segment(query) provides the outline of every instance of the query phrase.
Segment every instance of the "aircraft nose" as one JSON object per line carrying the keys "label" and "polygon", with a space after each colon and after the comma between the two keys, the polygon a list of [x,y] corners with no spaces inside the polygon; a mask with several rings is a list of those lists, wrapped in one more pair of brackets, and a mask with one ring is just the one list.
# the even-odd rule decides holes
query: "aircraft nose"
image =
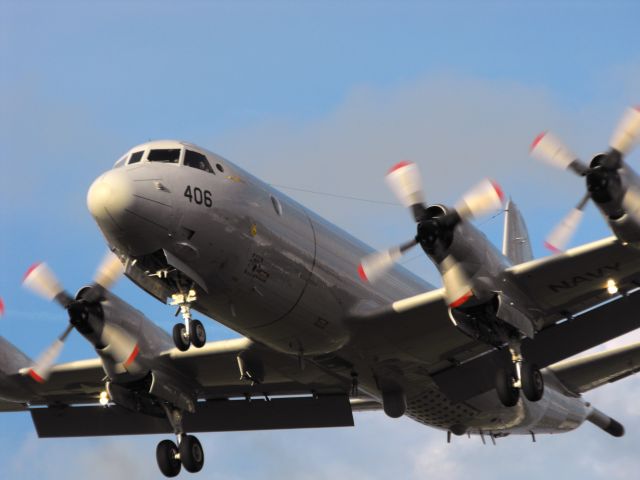
{"label": "aircraft nose", "polygon": [[87,205],[89,210],[92,215],[99,223],[104,222],[113,222],[118,223],[118,221],[132,204],[134,200],[132,181],[127,176],[124,171],[118,170],[111,170],[98,177],[89,188],[87,196]]}

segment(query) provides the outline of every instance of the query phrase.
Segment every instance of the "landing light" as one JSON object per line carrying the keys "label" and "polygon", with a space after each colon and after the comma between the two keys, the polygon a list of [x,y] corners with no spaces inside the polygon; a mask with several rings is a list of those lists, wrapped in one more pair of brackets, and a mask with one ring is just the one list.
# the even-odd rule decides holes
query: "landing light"
{"label": "landing light", "polygon": [[614,295],[614,294],[618,293],[619,290],[617,285],[615,281],[613,279],[609,279],[607,282],[607,290],[610,295]]}
{"label": "landing light", "polygon": [[101,391],[99,397],[99,401],[100,405],[105,406],[109,403],[109,397],[107,392],[105,391]]}

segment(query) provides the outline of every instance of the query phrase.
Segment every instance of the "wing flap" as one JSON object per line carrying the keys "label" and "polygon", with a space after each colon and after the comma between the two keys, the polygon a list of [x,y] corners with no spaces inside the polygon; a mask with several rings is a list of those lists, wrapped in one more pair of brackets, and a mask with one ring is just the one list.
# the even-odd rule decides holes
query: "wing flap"
{"label": "wing flap", "polygon": [[[185,431],[192,432],[236,431],[354,426],[353,417],[348,397],[344,395],[331,395],[333,396],[276,398],[269,400],[236,400],[199,402],[194,414],[185,413],[183,420]],[[168,420],[131,412],[120,407],[82,406],[78,407],[48,408],[31,409],[31,414],[38,436],[42,438],[99,436],[172,433],[172,429]]]}

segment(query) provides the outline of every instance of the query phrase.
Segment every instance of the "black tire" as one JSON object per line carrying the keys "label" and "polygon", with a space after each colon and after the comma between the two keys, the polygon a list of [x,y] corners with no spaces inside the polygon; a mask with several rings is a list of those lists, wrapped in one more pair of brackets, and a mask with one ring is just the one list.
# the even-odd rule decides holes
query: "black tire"
{"label": "black tire", "polygon": [[184,335],[186,329],[184,324],[179,323],[173,326],[173,340],[176,347],[181,351],[185,351],[189,349],[190,344],[189,339],[185,338],[185,333]]}
{"label": "black tire", "polygon": [[512,407],[517,404],[519,397],[519,389],[513,386],[513,384],[515,377],[512,366],[511,368],[499,368],[496,373],[496,388],[498,396],[502,404],[506,407]]}
{"label": "black tire", "polygon": [[541,373],[535,364],[529,364],[524,361],[521,366],[522,390],[525,396],[529,401],[536,402],[542,398],[544,391],[544,381]]}
{"label": "black tire", "polygon": [[175,477],[180,473],[181,467],[181,462],[176,456],[179,452],[178,446],[172,440],[163,440],[157,445],[156,454],[157,461],[160,471],[167,477]]}
{"label": "black tire", "polygon": [[185,469],[189,472],[194,473],[198,472],[202,469],[204,462],[204,453],[201,445],[198,439],[194,436],[190,435],[186,435],[181,440],[179,448],[180,452],[180,459]]}
{"label": "black tire", "polygon": [[198,320],[192,320],[190,327],[190,339],[193,346],[197,348],[201,348],[206,342],[206,332],[204,327],[202,323]]}

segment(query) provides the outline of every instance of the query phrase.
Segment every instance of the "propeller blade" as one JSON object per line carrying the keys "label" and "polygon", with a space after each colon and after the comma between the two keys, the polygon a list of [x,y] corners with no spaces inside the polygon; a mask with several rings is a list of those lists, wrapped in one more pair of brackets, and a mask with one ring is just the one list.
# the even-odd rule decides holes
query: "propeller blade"
{"label": "propeller blade", "polygon": [[0,296],[0,317],[2,317],[4,315],[5,311],[5,305],[3,300]]}
{"label": "propeller blade", "polygon": [[122,363],[126,369],[134,362],[139,353],[139,347],[137,341],[122,329],[109,323],[105,323],[101,337],[102,342],[106,345],[102,352],[111,356],[114,361],[118,363]]}
{"label": "propeller blade", "polygon": [[459,262],[449,255],[439,264],[443,282],[445,299],[450,308],[457,308],[473,297],[473,292],[470,280]]}
{"label": "propeller blade", "polygon": [[558,253],[564,251],[578,227],[582,219],[584,211],[584,207],[590,198],[588,192],[574,209],[571,210],[551,232],[547,237],[544,243],[545,247],[555,253]]}
{"label": "propeller blade", "polygon": [[570,168],[580,175],[585,175],[589,168],[577,159],[579,158],[565,146],[556,136],[549,132],[543,132],[537,136],[531,144],[530,153],[535,159],[542,161],[554,167],[561,169],[565,169]]}
{"label": "propeller blade", "polygon": [[63,348],[65,340],[73,328],[73,326],[69,325],[62,334],[48,349],[43,352],[32,367],[27,372],[33,379],[39,383],[45,383],[48,379],[50,375],[52,367],[59,356]]}
{"label": "propeller blade", "polygon": [[619,152],[623,155],[627,155],[640,138],[640,105],[633,108],[628,108],[614,132],[610,140],[610,147]]}
{"label": "propeller blade", "polygon": [[108,289],[119,280],[124,273],[124,268],[119,258],[113,253],[109,251],[98,268],[94,276],[94,282],[106,289]]}
{"label": "propeller blade", "polygon": [[627,215],[635,219],[636,222],[640,223],[640,191],[634,186],[630,186],[624,196],[622,202],[622,206]]}
{"label": "propeller blade", "polygon": [[403,206],[410,208],[417,205],[422,206],[424,203],[424,197],[421,178],[418,166],[415,163],[404,161],[393,166],[387,173],[386,178],[388,184]]}
{"label": "propeller blade", "polygon": [[461,218],[476,218],[498,211],[502,208],[504,200],[504,195],[502,190],[497,183],[487,179],[485,179],[474,187],[463,196],[460,201],[456,204],[455,208]]}
{"label": "propeller blade", "polygon": [[384,251],[376,252],[371,254],[363,258],[358,268],[358,273],[361,279],[366,282],[374,282],[393,266],[394,263],[407,251],[413,247],[418,243],[416,238],[404,244]]}
{"label": "propeller blade", "polygon": [[26,273],[23,279],[23,285],[30,290],[48,300],[57,300],[65,309],[72,300],[72,299],[65,291],[53,272],[46,264],[41,262],[31,266]]}

